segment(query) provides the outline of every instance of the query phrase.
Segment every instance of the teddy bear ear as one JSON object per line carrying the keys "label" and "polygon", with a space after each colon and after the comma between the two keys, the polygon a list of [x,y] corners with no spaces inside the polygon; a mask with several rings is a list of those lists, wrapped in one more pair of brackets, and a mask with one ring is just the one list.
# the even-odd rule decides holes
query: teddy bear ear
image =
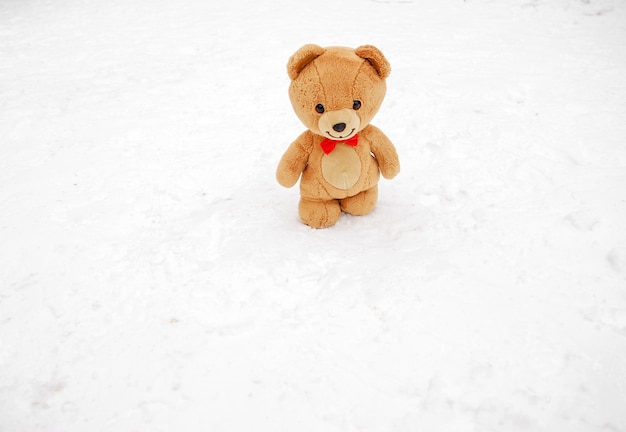
{"label": "teddy bear ear", "polygon": [[371,45],[364,45],[356,48],[355,52],[358,56],[367,60],[374,68],[378,74],[381,78],[386,79],[389,75],[391,71],[391,68],[389,63],[385,57],[379,49]]}
{"label": "teddy bear ear", "polygon": [[291,56],[288,62],[287,67],[288,74],[291,80],[296,79],[305,66],[324,53],[326,49],[314,44],[307,44],[303,46]]}

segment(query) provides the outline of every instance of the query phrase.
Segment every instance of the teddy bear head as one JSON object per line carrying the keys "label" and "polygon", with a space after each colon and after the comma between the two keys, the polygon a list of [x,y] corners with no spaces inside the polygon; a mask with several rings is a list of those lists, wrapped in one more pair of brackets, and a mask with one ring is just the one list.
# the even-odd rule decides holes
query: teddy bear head
{"label": "teddy bear head", "polygon": [[287,69],[290,79],[289,96],[296,114],[308,129],[314,133],[333,140],[342,140],[351,138],[366,127],[379,109],[386,92],[385,80],[390,72],[390,65],[380,50],[373,46],[367,45],[356,48],[332,47],[325,48],[312,44],[306,44],[289,58]]}

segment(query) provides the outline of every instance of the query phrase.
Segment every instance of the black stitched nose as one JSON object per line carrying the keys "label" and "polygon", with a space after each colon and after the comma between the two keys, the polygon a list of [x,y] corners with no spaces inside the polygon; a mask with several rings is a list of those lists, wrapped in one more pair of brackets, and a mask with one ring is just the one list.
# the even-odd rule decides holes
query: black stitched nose
{"label": "black stitched nose", "polygon": [[333,126],[333,130],[335,130],[337,132],[342,132],[345,130],[346,126],[346,124],[344,123],[338,123],[334,125]]}

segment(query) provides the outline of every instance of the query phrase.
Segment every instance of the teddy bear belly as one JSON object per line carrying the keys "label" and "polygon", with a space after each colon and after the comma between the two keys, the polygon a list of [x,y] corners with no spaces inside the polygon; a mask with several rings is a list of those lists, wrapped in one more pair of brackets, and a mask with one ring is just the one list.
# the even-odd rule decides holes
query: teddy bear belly
{"label": "teddy bear belly", "polygon": [[347,190],[353,187],[360,178],[362,167],[360,159],[357,153],[353,148],[343,144],[338,144],[334,150],[329,154],[323,156],[321,163],[322,175],[325,181],[336,188],[342,190]]}

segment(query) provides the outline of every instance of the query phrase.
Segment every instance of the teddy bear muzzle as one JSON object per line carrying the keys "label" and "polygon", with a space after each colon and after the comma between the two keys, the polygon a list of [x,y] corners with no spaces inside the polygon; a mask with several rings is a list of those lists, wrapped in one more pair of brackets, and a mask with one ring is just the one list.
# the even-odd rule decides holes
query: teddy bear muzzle
{"label": "teddy bear muzzle", "polygon": [[353,109],[342,109],[341,110],[329,111],[325,112],[320,118],[318,124],[321,134],[333,140],[341,140],[351,138],[359,132],[360,124],[360,118]]}

